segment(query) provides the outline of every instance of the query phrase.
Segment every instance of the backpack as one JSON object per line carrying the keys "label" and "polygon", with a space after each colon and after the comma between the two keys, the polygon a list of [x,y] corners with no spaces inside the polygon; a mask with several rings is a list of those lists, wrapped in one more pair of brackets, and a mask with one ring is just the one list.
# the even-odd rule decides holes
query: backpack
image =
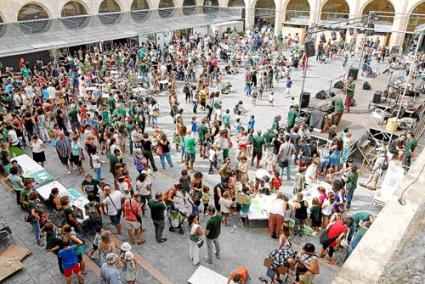
{"label": "backpack", "polygon": [[385,171],[387,170],[389,166],[388,158],[389,157],[385,156],[384,160],[381,166],[381,168],[384,172]]}
{"label": "backpack", "polygon": [[88,215],[90,220],[95,222],[101,220],[101,216],[100,216],[98,208],[95,206],[96,204],[92,202],[90,202],[87,207],[86,209],[87,215]]}

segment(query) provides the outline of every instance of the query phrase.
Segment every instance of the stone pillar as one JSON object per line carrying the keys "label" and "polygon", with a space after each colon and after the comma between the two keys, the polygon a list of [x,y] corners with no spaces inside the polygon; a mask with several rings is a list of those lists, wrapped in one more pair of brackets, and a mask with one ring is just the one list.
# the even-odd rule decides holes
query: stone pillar
{"label": "stone pillar", "polygon": [[320,18],[320,0],[312,0],[308,2],[310,3],[310,11],[309,22],[309,26],[313,26],[317,24],[319,22]]}
{"label": "stone pillar", "polygon": [[[401,51],[405,35],[404,33],[401,33],[401,31],[405,31],[407,28],[408,23],[409,19],[409,16],[404,16],[407,14],[408,2],[410,1],[404,1],[404,3],[402,7],[400,12],[397,11],[398,6],[396,8],[396,15],[395,15],[392,29],[394,32],[393,31],[390,38],[389,45],[388,43],[390,49],[394,46],[399,46]],[[398,15],[397,14],[398,13],[401,13],[402,16]]]}
{"label": "stone pillar", "polygon": [[254,29],[255,21],[255,6],[248,6],[248,4],[245,8],[245,29],[248,30],[252,30]]}
{"label": "stone pillar", "polygon": [[282,32],[283,20],[284,16],[283,5],[283,1],[281,0],[276,0],[275,3],[276,7],[275,16],[275,25],[274,34],[276,35]]}

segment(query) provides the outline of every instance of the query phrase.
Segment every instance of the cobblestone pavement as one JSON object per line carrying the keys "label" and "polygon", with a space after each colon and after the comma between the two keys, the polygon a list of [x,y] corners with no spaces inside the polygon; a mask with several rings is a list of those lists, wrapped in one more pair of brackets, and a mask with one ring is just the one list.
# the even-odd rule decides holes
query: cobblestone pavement
{"label": "cobblestone pavement", "polygon": [[[5,283],[40,283],[47,284],[64,282],[58,270],[55,256],[36,246],[31,229],[24,221],[24,214],[16,207],[14,195],[1,186],[2,195],[0,199],[1,221],[9,225],[13,232],[13,239],[19,245],[31,248],[32,254],[24,260],[24,269],[5,281]],[[257,278],[266,273],[262,264],[264,257],[268,255],[271,250],[277,246],[277,241],[267,236],[265,228],[245,228],[237,227],[234,233],[231,227],[223,227],[220,239],[222,250],[222,258],[211,265],[202,262],[202,264],[223,275],[227,275],[238,265],[242,264],[246,266],[252,276],[252,283],[257,283]],[[134,250],[149,262],[173,283],[185,283],[196,269],[191,263],[188,256],[189,239],[188,234],[181,235],[165,231],[165,235],[168,239],[166,243],[158,244],[154,241],[153,226],[149,217],[144,217],[144,226],[146,230],[143,234],[147,242]],[[233,83],[234,92],[224,97],[223,102],[225,108],[233,109],[237,101],[242,100],[249,114],[254,114],[256,118],[256,128],[264,130],[270,126],[274,115],[281,114],[285,119],[289,108],[290,98],[285,98],[283,94],[283,82],[278,83],[274,90],[276,97],[274,107],[268,106],[265,95],[263,100],[255,107],[251,104],[251,99],[243,96],[243,73],[232,78],[227,75],[223,81]],[[344,73],[341,61],[321,65],[312,60],[308,75],[312,77],[307,80],[306,90],[314,94],[318,91],[329,87],[328,80]],[[82,179],[74,169],[72,175],[68,175],[65,168],[61,165],[53,148],[49,145],[46,151],[47,161],[45,167],[67,187],[79,188]],[[172,169],[160,170],[154,174],[153,192],[166,191],[171,185],[177,182],[182,166],[179,162],[178,153],[173,153],[173,159],[176,166]],[[375,211],[380,209],[371,207],[372,193],[358,187],[353,202],[352,211],[368,210]],[[166,93],[161,93],[158,97],[161,108],[161,116],[159,120],[159,125],[170,137],[174,127],[171,117],[166,116],[169,108]],[[338,270],[338,266],[331,267],[321,262],[320,275],[315,278],[315,283],[330,283]],[[200,160],[198,156],[194,168],[204,173],[206,183],[212,189],[219,179],[218,175],[208,175],[208,164],[206,160]],[[159,283],[146,269],[141,269],[138,277],[139,283]],[[301,84],[301,71],[295,71],[292,75],[294,82],[293,94],[297,100]],[[181,106],[185,110],[184,121],[188,123],[192,114],[190,104],[186,104],[182,98],[181,83],[178,88],[181,100]],[[294,246],[298,248],[307,241],[311,241],[317,245],[316,250],[319,251],[317,236],[301,239],[293,239]],[[90,270],[85,278],[85,283],[97,283],[97,275]],[[102,165],[102,174],[109,183],[112,179],[109,173],[109,163]],[[132,178],[136,177],[131,157],[127,154],[125,161],[128,163]],[[284,192],[291,196],[293,183],[284,181]],[[129,239],[126,233],[118,237],[122,240]],[[361,93],[371,97],[374,90]],[[207,217],[201,216],[201,224],[205,225]],[[237,224],[238,220],[232,216],[231,225]],[[249,116],[243,116],[242,120],[243,126],[247,121]],[[201,251],[201,259],[207,253],[204,247]],[[90,170],[86,160],[84,165],[85,171]],[[202,112],[198,116],[198,121],[206,114]],[[341,259],[344,252],[340,252],[337,258]],[[250,169],[250,175],[254,176],[254,171]],[[106,221],[107,227],[111,227],[109,221]],[[155,157],[157,166],[160,160]],[[153,130],[148,126],[147,131]],[[107,157],[101,157],[107,161]]]}

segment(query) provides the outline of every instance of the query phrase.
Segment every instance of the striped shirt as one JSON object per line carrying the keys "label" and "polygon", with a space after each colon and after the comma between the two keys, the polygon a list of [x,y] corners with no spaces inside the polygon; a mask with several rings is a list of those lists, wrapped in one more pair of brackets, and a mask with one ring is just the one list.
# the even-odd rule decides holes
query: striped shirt
{"label": "striped shirt", "polygon": [[59,156],[63,158],[68,156],[71,150],[71,142],[69,138],[67,137],[66,136],[64,140],[60,139],[57,140],[56,145],[56,149],[59,155]]}

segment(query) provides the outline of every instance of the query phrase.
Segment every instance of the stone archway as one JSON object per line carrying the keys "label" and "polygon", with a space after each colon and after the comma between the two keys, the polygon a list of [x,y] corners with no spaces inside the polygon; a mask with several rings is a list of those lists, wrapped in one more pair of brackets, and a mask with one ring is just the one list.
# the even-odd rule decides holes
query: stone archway
{"label": "stone archway", "polygon": [[320,18],[320,20],[325,20],[330,21],[334,20],[347,19],[349,18],[349,6],[346,0],[327,0],[323,5],[321,9]]}

